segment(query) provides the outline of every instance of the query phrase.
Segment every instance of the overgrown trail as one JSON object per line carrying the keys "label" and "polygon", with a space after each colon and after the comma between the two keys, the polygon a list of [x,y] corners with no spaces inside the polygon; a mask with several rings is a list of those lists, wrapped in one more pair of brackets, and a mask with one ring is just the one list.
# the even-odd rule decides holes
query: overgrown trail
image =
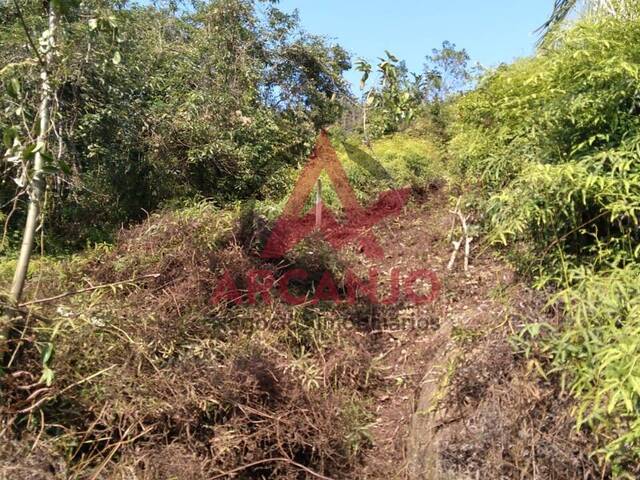
{"label": "overgrown trail", "polygon": [[[552,313],[543,313],[543,302],[519,282],[509,268],[476,240],[468,273],[462,272],[462,257],[450,272],[451,193],[442,185],[433,184],[421,192],[419,188],[401,214],[374,226],[385,257],[375,265],[350,247],[339,253],[309,238],[293,256],[269,262],[257,255],[269,228],[263,217],[218,210],[206,203],[182,210],[157,213],[136,227],[123,231],[114,247],[97,249],[43,269],[38,295],[59,300],[34,304],[38,322],[25,327],[14,365],[3,378],[3,412],[8,423],[4,450],[0,452],[0,471],[32,472],[37,479],[76,478],[158,480],[168,478],[230,478],[296,480],[301,478],[364,479],[512,478],[565,479],[590,478],[583,440],[572,433],[566,402],[558,396],[557,388],[527,375],[527,360],[515,354],[508,340],[525,323],[556,320]],[[410,272],[426,268],[435,272],[441,287],[435,302],[417,306],[407,302],[385,305],[359,298],[357,302],[324,302],[293,306],[267,294],[251,301],[245,275],[257,268],[279,279],[297,265],[320,277],[291,287],[297,294],[313,294],[317,280],[327,272],[350,268],[363,279],[373,265],[379,268],[380,299],[388,294],[394,268],[404,280]],[[212,305],[212,293],[225,272],[235,279],[242,298]],[[55,345],[55,358],[48,357],[44,365],[56,374],[50,387],[42,386],[43,346]],[[120,287],[60,297],[61,293],[103,283]],[[430,282],[416,282],[416,293],[427,293]]]}
{"label": "overgrown trail", "polygon": [[542,321],[542,300],[517,281],[514,271],[488,249],[475,245],[469,271],[464,273],[460,253],[452,270],[446,269],[451,255],[452,214],[447,188],[434,187],[400,216],[376,227],[377,238],[382,239],[385,258],[381,266],[384,278],[389,278],[389,270],[400,267],[403,272],[424,268],[435,271],[442,287],[434,304],[406,307],[397,312],[397,318],[385,318],[390,324],[367,333],[375,338],[376,367],[384,373],[384,386],[375,395],[375,421],[371,428],[373,447],[367,452],[361,478],[406,478],[431,480],[441,478],[580,478],[591,467],[570,433],[571,420],[566,416],[566,404],[555,397],[554,389],[528,376],[524,360],[516,356],[508,340],[526,323]]}

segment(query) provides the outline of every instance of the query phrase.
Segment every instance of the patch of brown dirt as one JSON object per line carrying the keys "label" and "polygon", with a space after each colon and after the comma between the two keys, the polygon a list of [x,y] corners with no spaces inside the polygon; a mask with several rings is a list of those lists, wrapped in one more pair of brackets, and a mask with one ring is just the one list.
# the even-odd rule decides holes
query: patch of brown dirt
{"label": "patch of brown dirt", "polygon": [[588,456],[589,446],[587,439],[574,431],[570,413],[571,401],[559,395],[557,383],[539,379],[525,359],[514,351],[509,339],[526,323],[544,321],[552,323],[559,319],[545,307],[542,295],[529,289],[517,279],[514,271],[485,246],[473,245],[469,272],[463,272],[461,252],[452,271],[446,269],[452,250],[449,238],[452,219],[446,191],[436,190],[400,217],[388,221],[376,228],[386,254],[382,269],[387,271],[398,266],[404,271],[425,267],[436,272],[442,287],[436,302],[425,306],[407,306],[398,311],[396,320],[410,319],[418,328],[378,329],[367,334],[376,337],[380,366],[385,384],[375,395],[375,420],[371,430],[373,439],[360,478],[381,479],[542,479],[573,479],[600,478],[597,468]]}

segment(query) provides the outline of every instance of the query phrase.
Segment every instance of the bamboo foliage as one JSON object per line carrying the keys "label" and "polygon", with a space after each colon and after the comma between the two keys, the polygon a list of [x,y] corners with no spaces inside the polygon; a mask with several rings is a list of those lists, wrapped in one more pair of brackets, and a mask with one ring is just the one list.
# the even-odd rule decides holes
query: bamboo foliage
{"label": "bamboo foliage", "polygon": [[488,230],[495,243],[504,246],[522,271],[534,277],[539,287],[547,287],[559,292],[554,300],[568,320],[551,334],[536,323],[523,331],[525,353],[536,352],[537,360],[559,375],[566,390],[577,400],[575,414],[577,428],[590,430],[599,441],[598,459],[613,472],[613,478],[640,478],[640,362],[640,311],[637,298],[640,279],[640,109],[637,94],[640,82],[640,24],[630,20],[635,3],[609,1],[593,5],[598,17],[587,16],[570,28],[558,30],[552,43],[536,56],[487,74],[478,89],[456,102],[450,149],[462,174],[482,190]]}

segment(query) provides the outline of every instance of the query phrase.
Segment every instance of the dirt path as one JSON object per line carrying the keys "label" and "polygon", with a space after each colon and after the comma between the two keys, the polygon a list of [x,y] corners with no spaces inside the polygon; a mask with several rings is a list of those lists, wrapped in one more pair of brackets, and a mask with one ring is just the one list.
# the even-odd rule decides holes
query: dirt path
{"label": "dirt path", "polygon": [[[517,281],[513,271],[489,250],[475,246],[469,271],[463,272],[461,254],[452,272],[446,269],[452,249],[449,237],[452,219],[447,190],[435,188],[403,214],[376,227],[376,236],[382,240],[385,257],[380,269],[385,273],[396,266],[407,272],[422,267],[435,271],[441,283],[441,290],[434,304],[407,307],[396,312],[397,320],[416,321],[417,328],[382,328],[369,334],[377,338],[379,368],[386,382],[375,398],[376,419],[371,429],[373,447],[368,453],[362,472],[362,479],[424,479],[457,478],[574,478],[585,459],[572,453],[572,440],[565,402],[557,400],[553,387],[528,378],[523,360],[515,356],[508,340],[523,324],[541,320],[543,301]],[[569,467],[563,462],[571,459]]]}

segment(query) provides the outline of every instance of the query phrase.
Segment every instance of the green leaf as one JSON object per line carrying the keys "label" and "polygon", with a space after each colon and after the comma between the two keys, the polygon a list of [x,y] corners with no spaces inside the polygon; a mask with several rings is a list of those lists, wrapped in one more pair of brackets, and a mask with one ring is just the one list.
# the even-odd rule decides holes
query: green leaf
{"label": "green leaf", "polygon": [[3,144],[4,144],[6,148],[11,148],[13,145],[15,138],[17,138],[18,134],[18,130],[14,127],[9,127],[4,129],[3,134]]}
{"label": "green leaf", "polygon": [[54,344],[50,342],[45,343],[45,347],[42,352],[42,363],[44,366],[48,365],[48,364],[51,359],[54,352]]}
{"label": "green leaf", "polygon": [[615,409],[618,402],[619,397],[623,396],[620,390],[616,390],[611,396],[608,403],[606,411],[607,411],[607,414],[611,414],[614,410]]}
{"label": "green leaf", "polygon": [[21,86],[19,80],[16,78],[12,78],[11,81],[12,86],[15,91],[18,98],[21,97]]}
{"label": "green leaf", "polygon": [[71,175],[72,171],[70,165],[63,160],[62,159],[58,159],[58,167],[59,165],[61,171],[67,175]]}
{"label": "green leaf", "polygon": [[387,50],[385,50],[385,54],[387,55],[388,59],[394,62],[398,62],[398,58],[391,53]]}
{"label": "green leaf", "polygon": [[42,172],[46,175],[55,175],[59,172],[58,168],[50,164],[49,164],[42,166]]}
{"label": "green leaf", "polygon": [[19,99],[21,96],[21,87],[20,83],[18,79],[14,77],[10,79],[8,84],[6,86],[7,92],[11,97],[15,99]]}
{"label": "green leaf", "polygon": [[43,158],[45,162],[45,163],[50,164],[54,161],[54,159],[51,153],[46,150],[42,149],[40,152],[40,154]]}
{"label": "green leaf", "polygon": [[363,74],[361,79],[360,80],[360,84],[359,84],[361,89],[365,89],[364,88],[369,77],[369,72],[367,71],[366,70]]}
{"label": "green leaf", "polygon": [[22,152],[22,158],[25,160],[31,160],[34,158],[35,154],[35,145],[31,144],[26,146],[25,147]]}
{"label": "green leaf", "polygon": [[32,151],[35,153],[43,151],[46,149],[46,145],[44,142],[40,141],[38,141]]}
{"label": "green leaf", "polygon": [[43,371],[39,381],[41,383],[45,383],[48,387],[52,385],[55,376],[54,371],[49,368],[50,367],[44,366]]}

